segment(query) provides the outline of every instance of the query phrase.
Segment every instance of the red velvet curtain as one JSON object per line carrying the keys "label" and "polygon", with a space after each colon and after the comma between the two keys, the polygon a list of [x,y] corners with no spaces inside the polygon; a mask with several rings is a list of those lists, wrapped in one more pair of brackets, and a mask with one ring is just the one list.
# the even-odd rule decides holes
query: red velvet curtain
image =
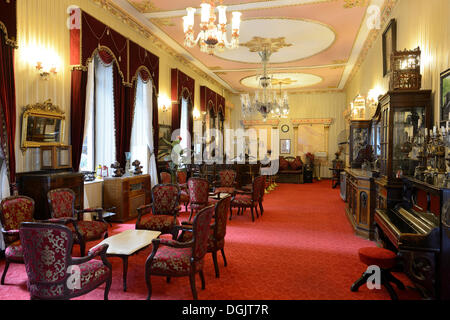
{"label": "red velvet curtain", "polygon": [[119,72],[118,68],[114,65],[114,102],[115,122],[116,160],[120,163],[121,167],[125,167],[126,162],[125,153],[130,151],[132,122],[132,114],[134,106],[135,95],[135,91],[133,87],[125,86]]}
{"label": "red velvet curtain", "polygon": [[87,72],[74,69],[76,70],[72,70],[71,79],[71,133],[72,155],[72,165],[75,172],[78,172],[82,153],[83,139],[84,134],[85,114],[86,97],[87,77]]}
{"label": "red velvet curtain", "polygon": [[16,117],[15,83],[14,70],[14,47],[7,44],[4,33],[0,31],[0,104],[2,111],[4,129],[1,136],[2,138],[1,144],[4,152],[9,170],[9,178],[11,186],[15,184],[15,175],[16,171],[15,164],[15,139]]}

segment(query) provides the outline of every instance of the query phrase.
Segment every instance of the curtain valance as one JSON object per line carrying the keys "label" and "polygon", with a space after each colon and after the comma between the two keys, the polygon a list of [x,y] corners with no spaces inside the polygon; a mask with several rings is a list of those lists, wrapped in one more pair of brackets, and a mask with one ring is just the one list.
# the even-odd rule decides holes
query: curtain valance
{"label": "curtain valance", "polygon": [[17,48],[17,27],[16,4],[16,0],[0,0],[0,32],[3,32],[7,45]]}
{"label": "curtain valance", "polygon": [[172,130],[180,129],[181,113],[181,97],[189,101],[188,108],[188,130],[192,136],[193,124],[193,109],[195,93],[195,80],[177,69],[171,69],[171,89],[172,111]]}

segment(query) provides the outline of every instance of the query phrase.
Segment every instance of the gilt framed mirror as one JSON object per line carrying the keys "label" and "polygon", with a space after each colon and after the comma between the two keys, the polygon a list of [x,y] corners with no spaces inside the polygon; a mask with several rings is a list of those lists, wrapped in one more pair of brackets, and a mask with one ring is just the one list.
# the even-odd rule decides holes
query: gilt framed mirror
{"label": "gilt framed mirror", "polygon": [[33,148],[45,146],[61,146],[64,141],[65,115],[58,106],[52,104],[51,100],[48,100],[43,103],[39,103],[32,105],[28,105],[24,108],[22,118],[22,124],[21,149]]}

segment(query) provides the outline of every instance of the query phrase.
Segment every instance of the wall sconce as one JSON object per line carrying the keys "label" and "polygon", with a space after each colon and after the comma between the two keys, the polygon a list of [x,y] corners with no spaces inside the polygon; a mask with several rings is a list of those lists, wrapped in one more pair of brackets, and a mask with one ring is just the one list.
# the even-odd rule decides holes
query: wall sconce
{"label": "wall sconce", "polygon": [[196,122],[197,121],[201,119],[201,115],[200,111],[196,108],[194,108],[193,113],[193,118]]}
{"label": "wall sconce", "polygon": [[57,75],[57,74],[61,67],[61,60],[59,56],[52,50],[36,46],[30,46],[25,48],[24,52],[25,56],[24,58],[40,73],[41,79],[45,80],[49,80],[51,75]]}
{"label": "wall sconce", "polygon": [[379,97],[383,94],[383,92],[381,88],[377,86],[369,91],[366,99],[367,105],[369,109],[369,113],[372,118],[374,115],[378,106]]}
{"label": "wall sconce", "polygon": [[171,107],[172,102],[167,96],[161,95],[158,98],[158,103],[159,109],[163,112],[168,112]]}

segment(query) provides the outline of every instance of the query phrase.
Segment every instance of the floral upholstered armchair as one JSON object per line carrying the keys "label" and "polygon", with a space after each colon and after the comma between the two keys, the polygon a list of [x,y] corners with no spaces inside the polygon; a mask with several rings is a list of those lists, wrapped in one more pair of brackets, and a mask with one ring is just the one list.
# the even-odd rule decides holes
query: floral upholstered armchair
{"label": "floral upholstered armchair", "polygon": [[209,200],[209,184],[208,180],[200,178],[190,178],[188,181],[189,194],[190,200],[190,208],[191,212],[189,218],[189,222],[190,222],[195,211],[198,211],[212,204]]}
{"label": "floral upholstered armchair", "polygon": [[259,217],[258,210],[258,206],[262,200],[262,196],[260,196],[264,193],[265,181],[265,176],[259,176],[254,179],[252,186],[252,191],[244,191],[236,190],[236,191],[231,201],[230,216],[230,221],[232,217],[232,208],[238,207],[238,215],[242,210],[242,212],[247,208],[251,208],[252,221],[255,222],[254,215],[254,210],[258,219]]}
{"label": "floral upholstered armchair", "polygon": [[[108,237],[108,226],[106,221],[102,218],[103,208],[79,210],[75,209],[75,200],[76,196],[73,190],[66,188],[50,190],[47,195],[52,218],[46,221],[53,223],[66,224],[73,233],[74,243],[79,244],[81,257],[85,255],[86,242],[93,241]],[[97,213],[99,221],[83,221],[81,215],[83,212],[93,212]]]}
{"label": "floral upholstered armchair", "polygon": [[1,280],[1,284],[4,285],[5,279],[10,263],[19,263],[23,264],[23,252],[21,243],[19,239],[19,230],[21,222],[32,222],[34,213],[35,203],[33,199],[25,196],[12,196],[14,197],[9,197],[2,200],[0,206],[0,218],[2,225],[2,231],[6,245],[5,256],[5,266]]}
{"label": "floral upholstered armchair", "polygon": [[[226,229],[228,217],[228,213],[230,209],[231,201],[231,196],[227,196],[216,203],[215,207],[214,218],[210,226],[210,234],[208,239],[208,243],[207,252],[211,253],[212,255],[215,270],[216,278],[220,277],[217,257],[217,251],[220,250],[224,261],[224,266],[227,267],[227,262],[224,250],[225,242]],[[178,240],[181,242],[186,242],[192,240],[193,233],[190,231],[183,231],[180,235]],[[184,228],[193,228],[190,226],[186,223],[182,223]]]}
{"label": "floral upholstered armchair", "polygon": [[214,183],[215,187],[214,188],[214,193],[218,194],[221,193],[226,193],[233,194],[235,190],[236,186],[236,178],[237,174],[235,170],[223,170],[219,172],[219,181]]}
{"label": "floral upholstered armchair", "polygon": [[136,230],[148,230],[159,231],[163,234],[171,234],[176,238],[176,233],[175,226],[180,225],[177,217],[179,210],[180,188],[176,185],[172,184],[162,184],[152,187],[152,204],[142,206],[137,209],[138,213],[138,217],[135,225]]}
{"label": "floral upholstered armchair", "polygon": [[200,211],[195,217],[191,228],[181,227],[177,227],[178,230],[188,230],[192,232],[192,239],[187,242],[179,242],[174,240],[162,239],[155,239],[152,241],[153,249],[146,262],[145,267],[145,277],[148,290],[148,294],[147,301],[151,298],[152,293],[151,278],[152,275],[171,277],[178,277],[189,276],[193,298],[196,301],[198,297],[195,282],[195,275],[199,273],[202,285],[202,289],[205,289],[205,281],[203,272],[204,258],[207,251],[211,220],[214,213],[214,206],[209,206]]}
{"label": "floral upholstered armchair", "polygon": [[[106,257],[107,244],[97,247],[89,252],[88,256],[80,258],[71,258],[71,250],[73,243],[73,231],[64,225],[35,223],[21,223],[20,236],[22,243],[25,263],[28,280],[27,284],[31,299],[54,300],[60,300],[73,298],[88,293],[104,283],[106,283],[104,298],[107,301],[112,279],[112,267]],[[101,260],[93,259],[100,256]]]}

